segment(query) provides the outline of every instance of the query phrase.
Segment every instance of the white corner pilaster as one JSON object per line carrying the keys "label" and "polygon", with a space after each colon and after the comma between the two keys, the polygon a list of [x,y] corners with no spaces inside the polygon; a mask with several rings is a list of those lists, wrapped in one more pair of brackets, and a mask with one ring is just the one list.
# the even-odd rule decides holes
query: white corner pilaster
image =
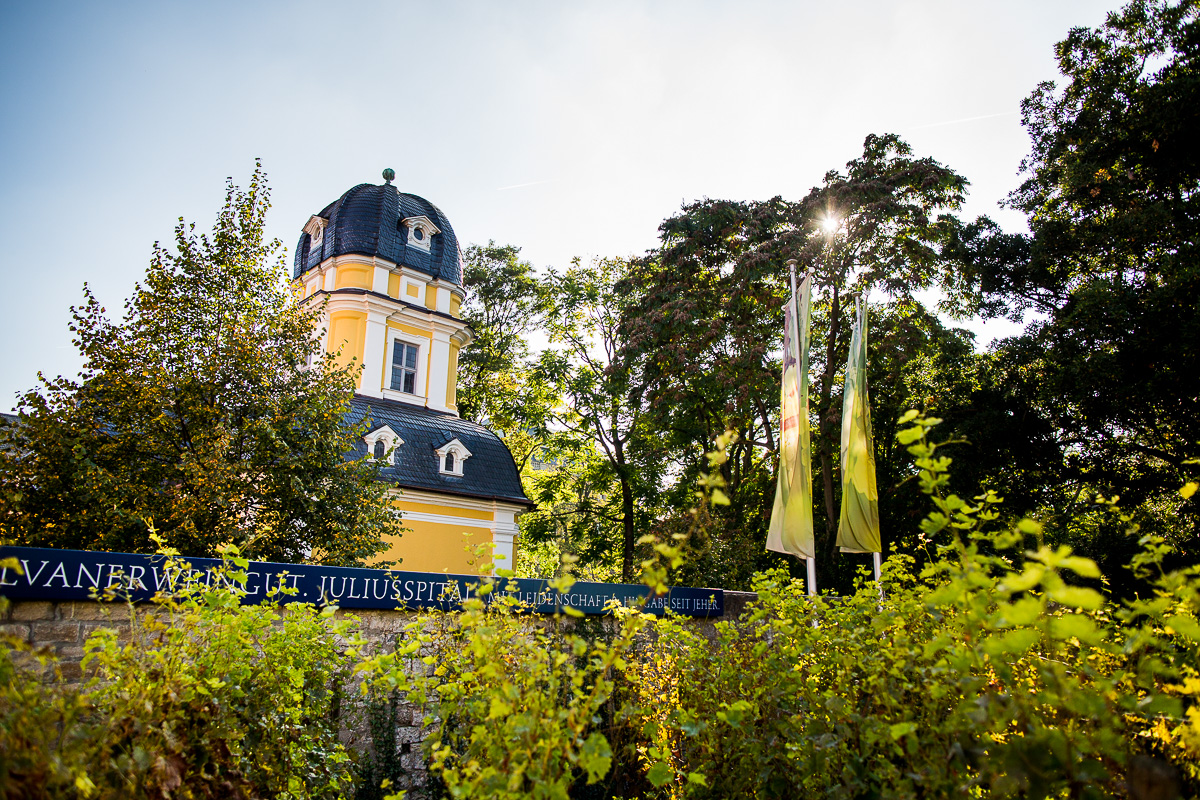
{"label": "white corner pilaster", "polygon": [[448,287],[442,286],[437,287],[436,310],[439,312],[449,314],[450,312],[451,291]]}
{"label": "white corner pilaster", "polygon": [[427,406],[439,411],[451,411],[446,404],[446,395],[448,387],[450,348],[450,335],[447,331],[434,330],[431,342],[431,356],[429,364]]}
{"label": "white corner pilaster", "polygon": [[363,356],[364,369],[362,374],[360,392],[365,395],[382,398],[383,372],[386,353],[386,313],[378,310],[368,309]]}
{"label": "white corner pilaster", "polygon": [[496,569],[511,569],[515,567],[514,559],[516,538],[519,530],[515,520],[516,515],[514,512],[497,510],[494,514],[495,523],[492,532],[493,557]]}
{"label": "white corner pilaster", "polygon": [[373,272],[372,291],[387,296],[390,271],[388,267],[376,264]]}

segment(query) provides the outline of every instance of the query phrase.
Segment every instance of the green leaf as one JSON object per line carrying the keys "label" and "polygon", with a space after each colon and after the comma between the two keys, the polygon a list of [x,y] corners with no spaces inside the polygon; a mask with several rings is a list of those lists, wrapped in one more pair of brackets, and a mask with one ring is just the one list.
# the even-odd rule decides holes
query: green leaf
{"label": "green leaf", "polygon": [[1166,618],[1163,622],[1176,632],[1194,641],[1200,641],[1200,625],[1193,617],[1181,615],[1174,615]]}
{"label": "green leaf", "polygon": [[1079,614],[1069,614],[1051,619],[1050,624],[1051,632],[1058,640],[1075,638],[1086,644],[1097,644],[1102,639],[1093,620],[1089,617]]}
{"label": "green leaf", "polygon": [[1032,624],[1041,614],[1043,610],[1041,600],[1036,597],[1024,597],[1015,603],[1003,603],[998,610],[1004,625],[1011,627],[1020,627]]}
{"label": "green leaf", "polygon": [[1006,632],[1000,636],[987,639],[982,646],[985,652],[994,657],[999,656],[1007,656],[1023,654],[1036,644],[1041,637],[1040,631],[1032,628],[1018,628]]}
{"label": "green leaf", "polygon": [[1084,587],[1063,586],[1048,592],[1048,597],[1055,602],[1063,606],[1088,610],[1097,610],[1103,607],[1105,601],[1102,595],[1094,590]]}
{"label": "green leaf", "polygon": [[660,788],[673,779],[673,771],[664,761],[658,761],[648,770],[646,778],[657,788]]}
{"label": "green leaf", "polygon": [[889,728],[889,732],[893,740],[898,740],[903,737],[916,731],[918,727],[916,723],[909,721],[892,724]]}
{"label": "green leaf", "polygon": [[1061,563],[1063,567],[1071,570],[1082,577],[1089,578],[1101,578],[1101,573],[1098,566],[1092,559],[1082,557],[1072,556],[1064,559]]}

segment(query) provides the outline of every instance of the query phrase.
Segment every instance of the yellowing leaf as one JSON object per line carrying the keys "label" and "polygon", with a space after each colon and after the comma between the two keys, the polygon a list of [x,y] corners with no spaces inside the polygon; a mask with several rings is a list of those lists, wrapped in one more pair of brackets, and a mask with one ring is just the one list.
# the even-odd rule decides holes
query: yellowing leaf
{"label": "yellowing leaf", "polygon": [[1191,480],[1179,489],[1179,494],[1185,499],[1190,499],[1200,488],[1200,483]]}

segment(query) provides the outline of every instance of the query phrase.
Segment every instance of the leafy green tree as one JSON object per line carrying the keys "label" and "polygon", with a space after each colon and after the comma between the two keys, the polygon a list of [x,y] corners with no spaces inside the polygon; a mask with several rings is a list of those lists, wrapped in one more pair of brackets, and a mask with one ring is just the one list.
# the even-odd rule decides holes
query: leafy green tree
{"label": "leafy green tree", "polygon": [[287,286],[284,247],[262,235],[270,198],[265,175],[258,164],[245,192],[229,182],[223,207],[210,234],[199,234],[181,220],[176,228],[174,252],[155,243],[150,268],[125,305],[124,321],[113,323],[86,285],[84,305],[72,309],[74,340],[85,361],[80,379],[47,379],[20,399],[18,421],[4,430],[0,446],[0,536],[23,545],[149,552],[151,526],[184,555],[213,556],[221,544],[234,543],[249,557],[282,561],[316,560],[335,564],[359,564],[387,549],[383,538],[399,534],[401,526],[371,463],[344,459],[362,430],[344,423],[359,366],[342,367],[320,348],[320,308],[301,303]]}
{"label": "leafy green tree", "polygon": [[[1120,495],[1126,508],[1140,508],[1140,522],[1167,533],[1182,550],[1193,553],[1199,507],[1175,492],[1187,476],[1186,462],[1200,456],[1200,316],[1197,242],[1200,235],[1200,150],[1200,3],[1136,1],[1109,15],[1103,26],[1073,29],[1055,48],[1063,83],[1043,82],[1023,103],[1023,117],[1034,147],[1023,165],[1025,180],[1010,196],[1009,205],[1028,214],[1030,235],[1004,234],[986,221],[964,228],[952,247],[963,263],[953,297],[959,312],[1032,319],[1024,334],[1001,345],[1005,402],[1029,409],[1033,422],[1052,431],[1051,447],[1016,453],[1014,474],[1038,471],[1046,476],[1042,501],[1050,532],[1071,533],[1073,510],[1099,493]],[[1135,545],[1118,531],[1088,533],[1075,529],[1072,536],[1096,537],[1085,546],[1111,574]],[[1167,524],[1180,514],[1186,525]]]}
{"label": "leafy green tree", "polygon": [[[553,347],[544,352],[538,366],[548,382],[561,387],[563,404],[553,416],[557,427],[574,434],[597,451],[599,464],[589,457],[576,466],[589,465],[590,486],[581,494],[611,498],[611,503],[580,506],[580,511],[591,512],[580,520],[593,525],[614,522],[620,526],[619,547],[622,581],[627,583],[634,579],[634,552],[639,533],[645,531],[659,471],[652,437],[643,408],[631,391],[638,368],[638,354],[626,347],[620,328],[627,300],[620,287],[630,265],[624,259],[598,259],[585,267],[577,258],[566,272],[549,274],[545,285],[548,302],[547,327]],[[614,484],[616,493],[604,492],[605,484]]]}
{"label": "leafy green tree", "polygon": [[541,380],[542,375],[533,368],[529,337],[541,331],[547,302],[543,285],[529,262],[520,260],[520,247],[489,242],[486,246],[471,245],[465,253],[464,287],[467,294],[462,310],[464,320],[470,324],[475,338],[461,356],[459,372],[458,409],[463,417],[489,426],[503,436],[519,466],[524,466],[545,437],[549,411],[557,400],[555,389]]}
{"label": "leafy green tree", "polygon": [[[867,136],[862,155],[848,164],[844,172],[832,171],[798,203],[775,199],[753,203],[703,200],[662,224],[661,247],[637,264],[622,289],[633,297],[622,328],[630,349],[645,355],[636,390],[649,407],[649,423],[679,456],[683,475],[674,503],[682,509],[702,456],[728,426],[739,434],[724,469],[732,504],[725,512],[729,526],[723,535],[740,540],[737,556],[716,574],[745,576],[770,562],[760,551],[773,495],[779,384],[777,353],[782,326],[781,304],[788,291],[786,260],[795,257],[814,279],[813,392],[811,410],[816,422],[817,543],[826,574],[835,560],[837,461],[841,404],[839,379],[851,335],[849,298],[856,293],[879,288],[911,306],[914,292],[940,282],[950,262],[943,253],[947,240],[959,227],[950,214],[962,201],[967,181],[934,159],[914,157],[910,147],[895,135]],[[930,346],[946,338],[926,337]]]}

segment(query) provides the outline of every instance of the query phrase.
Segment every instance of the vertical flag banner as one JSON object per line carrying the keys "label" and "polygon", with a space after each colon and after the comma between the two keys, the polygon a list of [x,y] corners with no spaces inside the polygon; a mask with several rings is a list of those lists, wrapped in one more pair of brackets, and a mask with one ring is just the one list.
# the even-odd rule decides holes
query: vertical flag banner
{"label": "vertical flag banner", "polygon": [[804,558],[812,558],[815,553],[813,532],[812,509],[810,430],[808,415],[808,360],[811,276],[806,276],[796,293],[793,280],[793,292],[785,306],[785,322],[781,400],[780,460],[777,475],[777,487],[766,546],[768,550],[792,554]]}
{"label": "vertical flag banner", "polygon": [[881,539],[867,378],[867,305],[864,297],[856,299],[856,318],[845,375],[842,419],[841,450],[842,502],[836,545],[844,552],[881,553]]}

